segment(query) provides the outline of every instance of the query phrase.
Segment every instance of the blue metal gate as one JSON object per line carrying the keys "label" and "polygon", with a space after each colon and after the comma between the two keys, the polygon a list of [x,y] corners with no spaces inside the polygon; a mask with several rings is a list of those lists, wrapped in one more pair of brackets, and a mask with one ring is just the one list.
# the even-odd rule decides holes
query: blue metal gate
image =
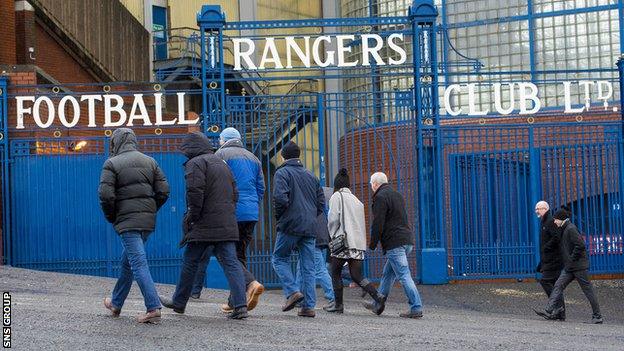
{"label": "blue metal gate", "polygon": [[[121,245],[101,214],[96,196],[99,173],[107,155],[110,129],[81,126],[71,129],[54,123],[49,129],[38,129],[31,121],[23,130],[14,129],[14,99],[22,95],[49,96],[54,102],[78,94],[117,94],[129,100],[139,94],[155,94],[146,107],[151,115],[161,105],[190,119],[197,115],[199,128],[215,141],[222,128],[232,125],[240,130],[246,145],[262,162],[267,188],[254,240],[249,249],[249,266],[266,286],[278,286],[270,261],[276,233],[271,203],[272,182],[282,145],[292,139],[303,147],[302,160],[327,186],[341,167],[350,170],[353,191],[369,208],[372,194],[368,183],[371,173],[382,170],[405,197],[417,247],[409,260],[415,275],[422,283],[446,283],[449,279],[516,278],[533,276],[538,257],[538,223],[532,209],[537,200],[546,199],[554,209],[568,205],[588,245],[594,273],[624,273],[624,215],[622,122],[619,89],[607,101],[591,104],[583,113],[568,114],[557,99],[537,114],[528,114],[516,105],[504,114],[478,111],[495,105],[496,86],[530,83],[555,96],[570,76],[599,79],[617,84],[617,71],[612,67],[589,70],[540,70],[534,61],[528,70],[493,72],[454,48],[450,32],[487,24],[478,22],[461,25],[436,22],[437,13],[432,1],[416,0],[404,16],[244,22],[228,22],[218,6],[204,6],[198,17],[198,29],[168,30],[168,54],[166,62],[154,64],[157,82],[78,85],[6,86],[6,79],[0,78],[0,111],[2,116],[3,250],[6,263],[21,267],[116,277]],[[157,282],[176,282],[182,255],[178,247],[184,202],[183,157],[176,150],[187,127],[137,127],[141,150],[157,159],[172,186],[171,197],[158,214],[157,228],[147,246],[151,269]],[[231,65],[235,40],[285,39],[286,29],[299,29],[293,40],[344,35],[343,61],[365,60],[358,50],[375,45],[373,34],[384,40],[399,34],[406,60],[400,65],[391,66],[388,59],[399,60],[398,53],[383,52],[384,65],[377,64],[375,55],[367,53],[368,66],[309,66],[299,62],[291,67],[252,67]],[[367,252],[366,274],[378,280],[383,262],[379,252]],[[585,104],[580,90],[575,93],[571,110]],[[473,85],[484,92],[459,91]],[[470,103],[476,95],[483,99],[479,104]],[[514,100],[514,92],[502,94]]]}

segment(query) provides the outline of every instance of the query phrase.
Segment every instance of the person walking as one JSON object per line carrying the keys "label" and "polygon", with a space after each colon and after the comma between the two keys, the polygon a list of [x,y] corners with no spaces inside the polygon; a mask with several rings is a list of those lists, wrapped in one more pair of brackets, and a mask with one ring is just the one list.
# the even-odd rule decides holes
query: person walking
{"label": "person walking", "polygon": [[593,324],[602,324],[603,320],[598,301],[595,294],[594,289],[589,276],[589,268],[590,264],[585,244],[576,226],[569,221],[570,214],[567,209],[559,209],[554,216],[554,222],[561,230],[561,246],[564,268],[561,274],[555,284],[547,305],[544,310],[534,310],[537,314],[549,320],[557,320],[563,311],[563,293],[565,289],[572,281],[577,280],[581,289],[588,300],[591,306],[593,312],[591,322]]}
{"label": "person walking", "polygon": [[145,244],[150,234],[154,231],[157,211],[165,204],[169,196],[169,187],[165,176],[155,160],[137,150],[137,139],[133,131],[127,128],[120,128],[113,132],[110,143],[110,157],[105,162],[102,169],[98,191],[101,208],[108,222],[112,223],[122,242],[121,271],[111,297],[104,299],[104,305],[114,317],[118,317],[135,279],[143,296],[147,313],[137,316],[137,321],[141,323],[159,323],[161,319],[161,307],[156,288],[149,270],[145,249]]}
{"label": "person walking", "polygon": [[[390,292],[391,288],[397,279],[400,281],[409,302],[410,310],[399,314],[400,317],[409,318],[419,318],[423,317],[421,298],[411,275],[407,255],[413,250],[413,235],[407,217],[405,202],[402,195],[390,187],[386,174],[378,172],[372,175],[370,181],[371,187],[374,193],[372,208],[373,219],[371,229],[371,237],[369,248],[372,252],[381,243],[383,254],[387,256],[387,260],[384,266],[379,291],[383,296],[384,302]],[[378,301],[364,303],[365,307],[378,315],[382,313],[384,305]]]}
{"label": "person walking", "polygon": [[[260,296],[265,290],[263,286],[248,269],[246,252],[248,246],[253,239],[254,230],[259,218],[259,211],[265,190],[264,178],[260,160],[252,153],[245,148],[241,140],[241,135],[237,129],[230,127],[221,132],[219,140],[221,148],[214,154],[227,162],[233,175],[238,191],[238,200],[236,204],[236,216],[239,234],[239,239],[236,243],[236,249],[237,257],[243,266],[243,271],[245,278],[247,308],[250,312],[256,307]],[[204,257],[200,263],[191,296],[196,299],[200,298],[209,261],[209,257]],[[220,307],[224,313],[232,312],[231,299]]]}
{"label": "person walking", "polygon": [[[300,150],[296,143],[290,141],[282,147],[281,155],[285,161],[277,170],[274,177],[274,190],[273,194],[275,214],[277,222],[277,235],[272,260],[273,267],[281,282],[286,300],[282,308],[284,312],[292,309],[300,302],[302,307],[297,314],[303,317],[315,317],[314,307],[316,303],[315,280],[315,263],[314,259],[316,228],[316,221],[318,216],[323,213],[324,204],[324,196],[319,181],[312,172],[306,169],[299,158]],[[297,286],[291,267],[290,256],[297,249],[301,266],[302,286]]]}
{"label": "person walking", "polygon": [[341,274],[343,266],[347,263],[349,268],[351,279],[373,298],[378,305],[376,313],[381,314],[385,307],[385,298],[377,291],[372,283],[362,276],[364,257],[366,247],[366,230],[364,206],[360,200],[350,191],[350,180],[347,170],[342,168],[334,179],[334,193],[329,201],[328,229],[331,234],[331,240],[336,240],[337,236],[346,235],[346,245],[338,252],[330,252],[330,263],[335,300],[334,304],[323,308],[326,312],[339,313],[344,313],[343,294],[343,283]]}
{"label": "person walking", "polygon": [[160,298],[162,305],[173,310],[177,313],[183,314],[192,291],[200,260],[206,257],[216,256],[224,272],[230,288],[233,310],[226,316],[231,319],[243,319],[248,317],[245,295],[245,287],[242,266],[236,256],[235,244],[239,239],[238,229],[235,212],[237,197],[237,189],[231,172],[226,163],[212,152],[212,147],[207,137],[199,132],[193,132],[187,135],[180,148],[189,160],[184,163],[185,173],[187,210],[183,222],[183,238],[179,246],[186,246],[183,257],[183,262],[179,280],[172,298]]}
{"label": "person walking", "polygon": [[[561,274],[563,267],[563,263],[560,245],[560,233],[559,228],[555,225],[553,217],[548,203],[544,201],[539,201],[535,206],[535,212],[540,220],[540,261],[535,271],[542,273],[539,282],[548,297],[550,297],[555,283]],[[561,312],[555,318],[561,320],[565,320],[565,303],[562,295],[561,306],[556,306],[557,310]]]}

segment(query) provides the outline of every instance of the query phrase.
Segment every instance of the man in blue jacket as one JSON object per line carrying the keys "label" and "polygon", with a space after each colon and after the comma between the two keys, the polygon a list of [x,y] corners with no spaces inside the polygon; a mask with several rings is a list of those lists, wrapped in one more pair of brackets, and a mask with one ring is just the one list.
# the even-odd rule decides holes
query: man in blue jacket
{"label": "man in blue jacket", "polygon": [[[325,204],[323,192],[318,179],[313,173],[305,168],[299,158],[301,149],[293,142],[289,142],[283,146],[281,154],[285,161],[276,171],[274,179],[274,190],[273,195],[275,214],[277,221],[277,235],[272,260],[274,269],[282,283],[284,294],[287,299],[281,311],[290,311],[300,302],[302,307],[297,314],[303,317],[315,317],[314,307],[316,303],[315,280],[315,261],[314,257],[317,217],[322,214]],[[294,249],[298,250],[302,276],[302,293],[295,280],[292,270],[290,258]]]}
{"label": "man in blue jacket", "polygon": [[[236,217],[238,225],[239,239],[236,243],[237,258],[243,266],[243,273],[245,277],[246,288],[247,310],[252,310],[256,307],[260,295],[264,292],[264,288],[247,268],[247,260],[246,253],[247,247],[253,238],[254,230],[259,217],[259,205],[263,198],[265,190],[264,180],[261,163],[256,156],[245,148],[241,140],[241,136],[237,129],[229,127],[223,130],[220,135],[220,148],[215,154],[227,163],[233,175],[238,191],[238,200],[236,204]],[[208,263],[208,257],[204,257],[199,267],[195,280],[192,293],[192,298],[199,298],[202,290]],[[233,310],[230,298],[227,303],[221,306],[223,313],[229,313]]]}

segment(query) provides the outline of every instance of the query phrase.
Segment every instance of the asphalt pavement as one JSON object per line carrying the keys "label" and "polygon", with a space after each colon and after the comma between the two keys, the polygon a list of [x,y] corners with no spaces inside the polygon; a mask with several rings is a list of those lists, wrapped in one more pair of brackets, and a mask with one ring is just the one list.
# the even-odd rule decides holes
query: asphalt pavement
{"label": "asphalt pavement", "polygon": [[[284,313],[279,309],[284,299],[280,290],[267,291],[261,298],[259,305],[247,320],[237,321],[227,320],[218,307],[227,298],[227,291],[205,289],[200,300],[190,302],[183,316],[166,309],[160,325],[143,325],[135,323],[135,316],[144,310],[143,300],[135,283],[120,318],[111,318],[101,302],[114,287],[115,279],[36,271],[0,266],[0,286],[2,291],[10,291],[12,299],[12,348],[16,350],[300,350],[582,350],[624,350],[624,280],[595,281],[595,285],[605,320],[603,325],[585,324],[591,317],[591,311],[577,284],[573,283],[567,291],[568,320],[564,322],[545,321],[531,311],[546,304],[544,294],[535,282],[474,284],[455,284],[440,286],[418,286],[424,303],[424,318],[416,320],[399,318],[398,313],[408,308],[401,287],[395,287],[390,295],[388,306],[382,316],[375,316],[362,307],[358,289],[346,289],[345,313],[341,315],[328,314],[318,308],[326,302],[320,297],[316,318],[297,317],[296,310]],[[175,286],[158,284],[159,293],[171,296]]]}

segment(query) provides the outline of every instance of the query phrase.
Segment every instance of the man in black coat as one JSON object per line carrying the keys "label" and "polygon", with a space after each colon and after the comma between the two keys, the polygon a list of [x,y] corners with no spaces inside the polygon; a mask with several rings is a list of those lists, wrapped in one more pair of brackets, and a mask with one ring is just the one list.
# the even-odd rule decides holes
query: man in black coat
{"label": "man in black coat", "polygon": [[106,219],[113,224],[115,231],[119,234],[124,248],[121,259],[121,272],[111,297],[104,300],[104,305],[115,317],[119,316],[126,298],[131,288],[133,279],[137,281],[144,298],[147,313],[138,316],[137,320],[142,323],[159,323],[161,316],[159,298],[148,265],[144,245],[155,226],[157,212],[167,200],[169,195],[169,186],[162,171],[154,159],[137,151],[137,140],[133,130],[121,127],[113,132],[110,143],[110,156],[103,165],[98,192],[101,207]]}
{"label": "man in black coat", "polygon": [[184,237],[179,245],[186,246],[183,259],[183,265],[179,281],[172,299],[161,298],[162,304],[178,313],[183,313],[190,296],[200,260],[206,255],[216,255],[230,285],[233,311],[227,315],[230,319],[242,319],[248,317],[245,294],[245,285],[242,267],[236,256],[236,243],[239,239],[238,226],[235,212],[237,197],[236,185],[228,165],[220,158],[213,154],[210,142],[206,136],[198,131],[188,134],[180,148],[189,159],[185,163],[186,198],[187,210],[184,219],[183,227]]}
{"label": "man in black coat", "polygon": [[400,281],[409,302],[410,310],[399,314],[402,318],[422,318],[422,304],[420,296],[410,272],[407,256],[413,249],[414,237],[408,219],[404,200],[402,195],[390,187],[387,176],[381,172],[372,174],[370,182],[373,193],[372,212],[373,216],[369,249],[373,252],[381,241],[383,254],[387,256],[387,260],[384,266],[380,285],[378,290],[381,298],[373,302],[364,303],[364,307],[379,315],[383,312],[385,300],[396,280]]}
{"label": "man in black coat", "polygon": [[[544,201],[539,201],[535,206],[535,212],[540,220],[540,261],[536,270],[542,275],[539,281],[547,296],[550,297],[555,283],[561,274],[563,267],[563,261],[560,246],[560,230],[555,224],[548,203]],[[565,303],[562,295],[561,301],[561,305],[555,308],[560,312],[556,317],[560,320],[565,320]]]}
{"label": "man in black coat", "polygon": [[570,213],[564,209],[559,209],[554,216],[554,222],[562,230],[561,239],[561,248],[564,266],[564,269],[556,282],[545,310],[535,310],[537,314],[549,320],[555,320],[560,312],[561,301],[563,298],[563,291],[573,280],[577,280],[581,289],[590,303],[593,313],[591,323],[596,324],[602,324],[603,321],[598,302],[594,292],[593,286],[589,277],[589,260],[584,242],[576,226],[569,221]]}
{"label": "man in black coat", "polygon": [[[304,317],[315,317],[314,307],[316,303],[315,280],[315,242],[317,223],[317,218],[323,211],[325,204],[323,192],[319,181],[312,172],[306,169],[299,158],[300,154],[300,149],[294,142],[289,142],[283,146],[281,154],[285,161],[277,170],[274,177],[274,190],[273,195],[275,214],[277,221],[277,236],[272,259],[272,263],[275,271],[282,283],[284,294],[287,299],[281,311],[288,311],[294,308],[299,302],[302,306],[297,315]],[[294,249],[298,250],[301,267],[302,287],[297,286],[292,270],[290,258]]]}

